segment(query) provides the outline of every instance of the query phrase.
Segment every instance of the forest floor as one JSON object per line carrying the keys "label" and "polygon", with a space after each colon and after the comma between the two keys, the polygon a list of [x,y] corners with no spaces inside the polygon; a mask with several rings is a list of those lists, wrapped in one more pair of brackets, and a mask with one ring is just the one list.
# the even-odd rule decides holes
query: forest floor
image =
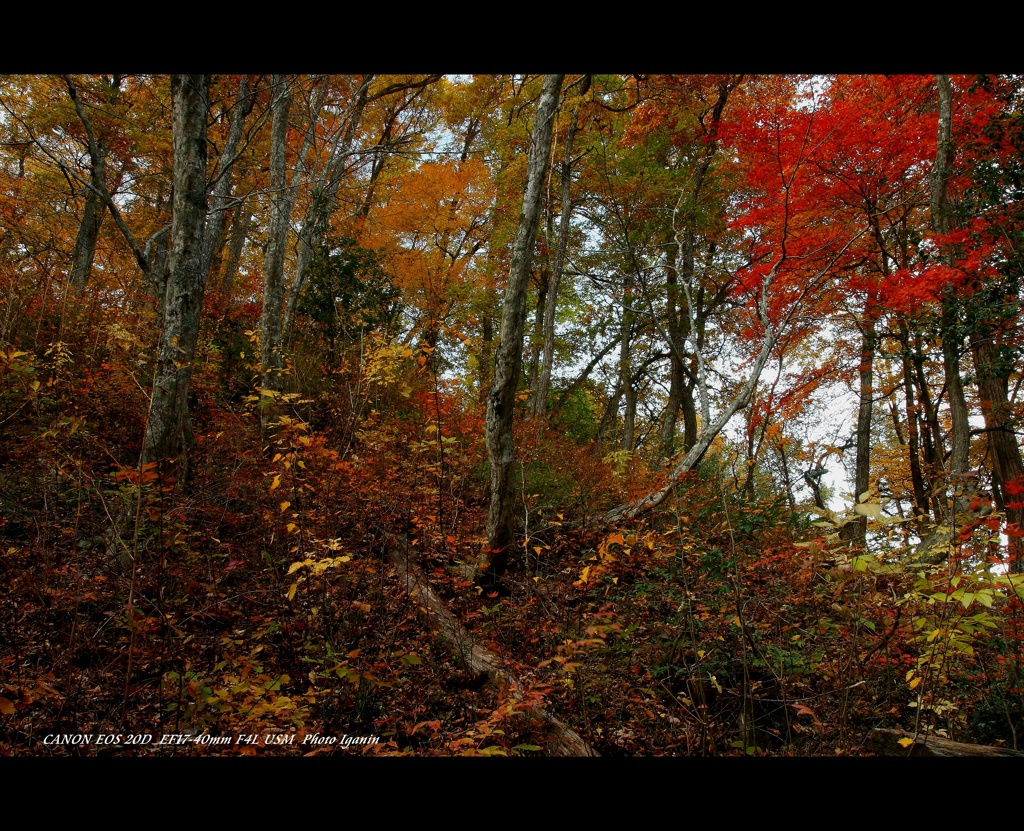
{"label": "forest floor", "polygon": [[[1019,604],[928,603],[916,573],[847,547],[793,545],[811,526],[777,501],[744,501],[706,474],[681,484],[667,511],[610,529],[596,520],[626,482],[609,469],[520,437],[534,475],[524,467],[525,542],[499,584],[484,590],[470,579],[487,519],[478,461],[470,451],[436,459],[437,443],[415,439],[420,428],[371,419],[362,426],[359,451],[344,458],[304,422],[287,419],[270,439],[220,413],[200,435],[194,473],[185,486],[159,482],[154,469],[53,464],[54,454],[9,456],[4,469],[7,511],[0,533],[0,755],[542,755],[546,728],[526,710],[535,705],[560,719],[600,756],[865,755],[870,730],[880,726],[1013,746],[1021,696],[1012,674],[1019,665]],[[513,688],[466,667],[459,645],[444,636],[387,556],[396,539],[408,541],[408,556],[473,640],[496,655],[518,683]],[[452,429],[462,448],[480,441]],[[560,458],[573,466],[575,480],[561,475]]]}

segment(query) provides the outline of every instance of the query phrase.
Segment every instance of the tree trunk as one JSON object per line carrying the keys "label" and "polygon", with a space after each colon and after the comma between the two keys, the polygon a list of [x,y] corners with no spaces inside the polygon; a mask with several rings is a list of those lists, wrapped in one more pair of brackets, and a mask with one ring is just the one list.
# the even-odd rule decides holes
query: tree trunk
{"label": "tree trunk", "polygon": [[206,210],[206,172],[207,154],[206,123],[210,79],[208,75],[172,75],[173,172],[174,192],[166,297],[151,406],[144,443],[143,462],[164,461],[187,453],[192,440],[187,404],[192,362],[195,354],[206,275],[201,267],[203,226]]}
{"label": "tree trunk", "polygon": [[533,127],[523,205],[514,242],[509,277],[505,293],[493,381],[487,401],[486,424],[486,439],[491,470],[490,477],[491,494],[487,527],[489,557],[481,572],[492,577],[501,573],[507,565],[512,535],[512,470],[515,452],[512,431],[515,396],[521,368],[527,284],[539,220],[544,181],[551,147],[553,121],[564,74],[545,75]]}
{"label": "tree trunk", "polygon": [[[870,483],[871,429],[874,396],[873,381],[873,366],[877,339],[874,320],[866,315],[866,319],[861,323],[862,351],[859,372],[859,404],[856,439],[855,501],[859,503],[862,494],[869,490]],[[866,543],[867,517],[863,515],[850,524],[856,541],[862,545]]]}
{"label": "tree trunk", "polygon": [[1001,358],[994,331],[973,333],[971,339],[980,400],[992,461],[994,478],[1003,498],[1008,523],[1007,532],[1011,568],[1015,573],[1024,570],[1024,548],[1021,535],[1024,530],[1024,496],[1006,488],[1011,483],[1014,490],[1024,484],[1024,464],[1014,430],[1013,409],[1008,396],[1008,369],[1000,371],[1000,367],[1006,366],[1009,362]]}
{"label": "tree trunk", "polygon": [[902,347],[902,367],[906,412],[908,425],[907,434],[911,477],[915,500],[915,515],[926,521],[930,513],[928,496],[921,467],[919,438],[922,428],[918,405],[915,402],[915,397],[910,349],[910,343],[908,327],[902,317],[899,320],[899,336]]}
{"label": "tree trunk", "polygon": [[[105,188],[107,147],[103,137],[94,133],[72,82],[67,78],[69,92],[87,129],[89,139],[92,187],[87,190],[82,219],[75,243],[69,280],[77,293],[81,293],[87,283],[93,266],[96,246],[105,210],[105,202],[102,194]],[[112,76],[108,86],[107,104],[113,105],[117,100],[120,90],[121,76]]]}
{"label": "tree trunk", "polygon": [[1024,757],[1024,753],[1008,748],[957,742],[935,736],[921,736],[913,743],[905,747],[899,743],[904,739],[914,739],[914,730],[904,731],[881,728],[876,728],[868,735],[868,746],[879,756],[950,757]]}
{"label": "tree trunk", "polygon": [[674,350],[670,350],[670,382],[669,395],[663,420],[659,446],[659,458],[663,460],[670,459],[676,453],[676,433],[678,414],[683,402],[684,384],[684,371],[682,363]]}
{"label": "tree trunk", "polygon": [[105,208],[102,198],[94,191],[88,190],[82,219],[75,242],[70,275],[70,281],[75,290],[80,293],[85,287],[92,269],[97,241]]}
{"label": "tree trunk", "polygon": [[668,324],[666,332],[670,341],[669,357],[670,363],[670,381],[668,401],[662,423],[659,447],[659,459],[666,460],[672,457],[676,451],[675,437],[679,410],[682,404],[685,369],[683,363],[686,333],[682,329],[678,307],[678,276],[676,267],[678,246],[670,243],[667,247],[665,270]]}
{"label": "tree trunk", "polygon": [[286,141],[291,98],[285,77],[277,74],[271,81],[275,94],[271,132],[269,184],[271,195],[271,212],[263,265],[264,277],[264,292],[261,322],[261,346],[262,388],[267,392],[261,396],[261,423],[265,429],[273,420],[275,413],[275,394],[283,389],[282,324],[281,317],[284,294],[284,267],[287,239],[291,216],[292,200],[286,179]]}
{"label": "tree trunk", "polygon": [[528,375],[528,385],[532,391],[531,411],[536,412],[537,402],[536,394],[539,381],[541,354],[544,337],[544,326],[551,274],[545,266],[540,273],[540,284],[538,288],[538,296],[530,352],[530,363]]}
{"label": "tree trunk", "polygon": [[[960,515],[966,508],[967,501],[964,491],[964,475],[968,467],[969,439],[968,411],[960,373],[960,353],[963,338],[959,331],[957,300],[951,290],[947,290],[942,306],[941,328],[943,363],[949,400],[952,429],[951,441],[952,449],[950,458],[947,487],[951,495],[954,512]],[[952,229],[952,213],[947,196],[948,183],[952,167],[953,154],[952,133],[952,93],[948,75],[936,75],[939,111],[936,157],[930,176],[932,225],[937,235],[948,235]],[[947,244],[944,254],[950,265],[955,264],[956,254]]]}
{"label": "tree trunk", "polygon": [[683,438],[683,450],[687,452],[692,449],[697,439],[699,427],[696,404],[693,395],[693,382],[683,384],[682,392]]}
{"label": "tree trunk", "polygon": [[632,308],[632,292],[633,284],[632,277],[630,273],[626,278],[623,295],[623,311],[620,326],[619,382],[625,401],[621,447],[623,451],[632,452],[635,441],[635,424],[637,400],[631,364],[631,340],[634,316]]}
{"label": "tree trunk", "polygon": [[[298,232],[298,249],[293,277],[289,284],[283,324],[286,341],[291,342],[295,310],[305,285],[306,268],[315,249],[326,233],[346,163],[351,157],[352,145],[368,99],[368,89],[376,75],[370,74],[363,76],[345,126],[336,135],[322,173],[311,185],[312,195],[309,206]],[[306,138],[311,139],[315,132],[315,120]],[[293,191],[298,183],[297,178],[293,183]]]}
{"label": "tree trunk", "polygon": [[544,416],[547,411],[547,405],[553,361],[556,305],[558,292],[564,267],[568,244],[572,206],[571,194],[572,158],[574,139],[577,129],[578,107],[574,107],[569,120],[562,162],[560,167],[561,189],[561,208],[558,235],[553,258],[543,325],[543,344],[541,368],[535,394],[535,415]]}
{"label": "tree trunk", "polygon": [[930,473],[928,488],[936,521],[941,523],[948,514],[948,507],[941,495],[944,491],[945,476],[942,455],[943,444],[936,406],[932,401],[924,369],[924,357],[921,347],[920,336],[915,334],[912,358],[916,387],[924,418],[921,435],[924,462],[928,465]]}
{"label": "tree trunk", "polygon": [[244,121],[254,107],[255,97],[252,91],[249,75],[243,75],[240,80],[231,121],[219,162],[217,174],[218,178],[212,190],[210,200],[210,211],[204,232],[202,259],[202,268],[208,279],[211,273],[216,273],[219,267],[220,252],[223,246],[233,171],[243,132]]}
{"label": "tree trunk", "polygon": [[238,272],[241,258],[252,217],[252,212],[243,200],[237,207],[230,231],[228,246],[228,258],[220,281],[221,291],[225,298],[230,298],[233,288],[234,280]]}

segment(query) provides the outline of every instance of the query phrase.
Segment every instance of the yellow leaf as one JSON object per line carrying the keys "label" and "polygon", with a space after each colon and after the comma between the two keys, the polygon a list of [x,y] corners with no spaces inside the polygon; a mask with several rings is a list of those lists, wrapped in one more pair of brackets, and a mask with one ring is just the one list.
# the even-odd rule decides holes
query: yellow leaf
{"label": "yellow leaf", "polygon": [[290,501],[282,501],[280,504],[280,512],[284,512],[291,505]]}
{"label": "yellow leaf", "polygon": [[921,677],[915,677],[910,681],[909,685],[909,689],[914,690],[921,682]]}
{"label": "yellow leaf", "polygon": [[873,518],[877,518],[881,513],[881,504],[874,502],[857,503],[854,507],[855,512],[860,515]]}
{"label": "yellow leaf", "polygon": [[909,737],[904,737],[897,742],[904,748],[911,746],[910,745],[914,744],[914,740]]}
{"label": "yellow leaf", "polygon": [[290,575],[299,569],[305,566],[305,563],[301,561],[298,561],[291,564],[287,573]]}
{"label": "yellow leaf", "polygon": [[280,474],[275,475],[269,490],[274,490],[280,486],[281,476]]}
{"label": "yellow leaf", "polygon": [[296,593],[298,584],[294,582],[289,589],[287,594],[287,598],[289,601],[293,600]]}

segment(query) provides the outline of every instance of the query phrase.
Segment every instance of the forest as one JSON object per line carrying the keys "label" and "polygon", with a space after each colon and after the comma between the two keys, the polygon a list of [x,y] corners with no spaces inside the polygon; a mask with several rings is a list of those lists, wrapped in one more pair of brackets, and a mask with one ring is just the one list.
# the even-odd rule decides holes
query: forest
{"label": "forest", "polygon": [[1024,756],[1024,461],[1021,456],[1024,238],[1024,77],[1012,75],[441,75],[30,75],[0,77],[0,756]]}

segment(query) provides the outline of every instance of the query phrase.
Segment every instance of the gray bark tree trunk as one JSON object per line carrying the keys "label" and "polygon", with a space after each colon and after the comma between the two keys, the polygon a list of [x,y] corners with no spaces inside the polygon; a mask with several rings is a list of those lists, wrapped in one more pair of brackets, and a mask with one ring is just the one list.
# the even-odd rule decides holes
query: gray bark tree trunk
{"label": "gray bark tree trunk", "polygon": [[908,447],[912,484],[915,497],[915,515],[926,521],[930,514],[929,500],[921,465],[920,437],[924,428],[916,401],[911,354],[910,338],[908,328],[904,320],[899,319],[899,338],[903,347],[902,358],[902,371],[905,399],[905,408],[908,426]]}
{"label": "gray bark tree trunk", "polygon": [[[959,333],[956,297],[948,290],[942,306],[941,325],[943,364],[946,380],[952,426],[951,449],[947,483],[955,513],[960,515],[965,510],[967,502],[964,492],[964,474],[968,467],[969,439],[968,411],[960,371],[960,357],[963,337]],[[952,92],[948,75],[936,75],[939,111],[936,157],[930,176],[932,225],[937,234],[946,235],[952,230],[953,220],[947,192],[953,157],[952,130]],[[945,255],[951,265],[955,261],[955,252],[947,248]]]}
{"label": "gray bark tree trunk", "polygon": [[538,288],[537,303],[530,352],[530,362],[528,374],[528,385],[532,391],[531,410],[536,414],[537,402],[537,390],[541,366],[541,355],[544,336],[544,327],[551,274],[547,267],[543,267],[540,272],[540,282]]}
{"label": "gray bark tree trunk", "polygon": [[[311,185],[313,196],[298,233],[298,249],[294,274],[289,284],[284,315],[284,331],[286,338],[290,343],[295,310],[305,284],[307,266],[315,248],[327,229],[346,162],[350,159],[352,146],[361,117],[368,100],[368,89],[375,76],[371,74],[363,77],[345,127],[336,134],[329,156],[322,173]],[[310,127],[310,136],[315,128],[315,124]]]}
{"label": "gray bark tree trunk", "polygon": [[206,123],[210,79],[208,75],[173,75],[172,80],[173,173],[174,189],[167,287],[151,405],[144,443],[143,460],[163,462],[186,454],[192,441],[187,404],[192,362],[195,354],[206,274],[201,268],[203,227],[207,204],[206,181],[207,146]]}
{"label": "gray bark tree trunk", "polygon": [[222,293],[226,298],[230,298],[234,281],[238,271],[252,217],[252,210],[242,200],[237,207],[230,231],[228,246],[228,258],[224,268],[220,283]]}
{"label": "gray bark tree trunk", "polygon": [[625,400],[621,446],[623,451],[632,452],[635,442],[635,424],[637,400],[631,363],[631,345],[634,315],[632,308],[633,297],[632,296],[633,282],[631,273],[626,279],[623,298],[623,313],[620,326],[619,383]]}
{"label": "gray bark tree trunk", "polygon": [[[877,338],[875,323],[866,313],[865,319],[861,324],[862,348],[859,372],[859,404],[856,436],[855,501],[860,501],[861,497],[870,488],[871,426],[874,400],[873,369]],[[867,517],[863,516],[849,524],[856,541],[863,545],[866,541]]]}
{"label": "gray bark tree trunk", "polygon": [[509,277],[504,297],[498,347],[496,353],[493,383],[487,399],[486,422],[486,441],[491,469],[490,478],[491,493],[487,528],[488,558],[482,569],[482,576],[497,576],[506,567],[512,538],[512,470],[515,452],[512,432],[515,397],[521,366],[526,307],[526,293],[539,219],[544,180],[551,148],[553,122],[564,74],[545,75],[533,127],[527,167],[527,178],[522,209],[513,246]]}
{"label": "gray bark tree trunk", "polygon": [[535,392],[535,415],[542,416],[546,415],[553,360],[557,297],[567,252],[572,208],[571,189],[573,144],[577,128],[578,106],[571,112],[560,171],[561,187],[561,208],[557,241],[552,262],[543,323],[543,341],[540,373]]}
{"label": "gray bark tree trunk", "polygon": [[80,293],[84,289],[92,269],[98,237],[105,208],[101,197],[95,191],[89,190],[87,194],[82,219],[75,242],[70,275],[70,281],[75,290]]}
{"label": "gray bark tree trunk", "polygon": [[271,131],[269,185],[271,196],[271,212],[263,265],[264,279],[264,292],[261,322],[261,383],[264,391],[261,395],[261,422],[264,428],[272,421],[275,413],[274,393],[281,391],[283,383],[281,373],[283,369],[281,315],[284,292],[284,264],[293,198],[286,179],[286,140],[291,98],[285,77],[277,74],[271,81],[275,92]]}
{"label": "gray bark tree trunk", "polygon": [[243,133],[244,121],[253,109],[255,100],[249,75],[243,75],[240,80],[228,133],[219,160],[217,179],[210,196],[210,212],[205,226],[202,255],[202,268],[208,279],[211,273],[216,271],[220,252],[223,245],[230,198],[233,171]]}
{"label": "gray bark tree trunk", "polygon": [[[103,137],[93,134],[90,127],[88,135],[91,140],[90,147],[92,188],[87,190],[82,219],[76,239],[72,259],[70,281],[76,292],[80,293],[87,283],[93,266],[97,242],[105,210],[105,204],[100,192],[105,186],[107,148]],[[120,90],[121,76],[115,75],[107,83],[107,103],[111,105],[116,103]],[[84,112],[74,91],[73,85],[68,81],[69,91],[82,116]]]}

